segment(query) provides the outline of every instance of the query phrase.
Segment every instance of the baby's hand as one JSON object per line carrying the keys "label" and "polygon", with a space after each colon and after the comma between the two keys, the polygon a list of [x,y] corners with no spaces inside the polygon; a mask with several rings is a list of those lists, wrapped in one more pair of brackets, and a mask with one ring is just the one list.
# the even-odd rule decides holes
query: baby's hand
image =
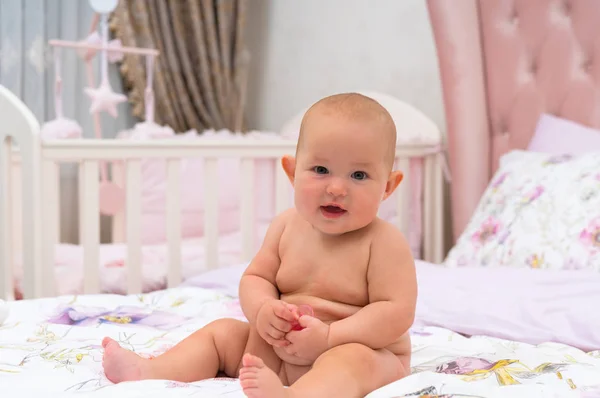
{"label": "baby's hand", "polygon": [[284,337],[291,343],[284,348],[288,354],[294,355],[300,358],[314,361],[322,354],[329,349],[328,339],[329,333],[329,326],[318,319],[308,315],[304,315],[299,318],[299,323],[304,329],[297,331],[291,331]]}
{"label": "baby's hand", "polygon": [[286,333],[292,329],[292,323],[296,318],[288,304],[280,300],[271,300],[264,303],[257,314],[256,323],[257,330],[260,336],[271,345],[279,347],[284,347],[290,343],[284,338]]}

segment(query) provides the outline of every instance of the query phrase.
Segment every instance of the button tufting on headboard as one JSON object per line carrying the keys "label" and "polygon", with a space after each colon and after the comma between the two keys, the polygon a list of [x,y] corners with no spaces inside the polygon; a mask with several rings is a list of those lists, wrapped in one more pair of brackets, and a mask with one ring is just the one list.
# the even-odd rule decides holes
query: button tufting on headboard
{"label": "button tufting on headboard", "polygon": [[511,11],[508,19],[511,24],[514,25],[518,25],[519,21],[519,16],[516,8],[514,6]]}
{"label": "button tufting on headboard", "polygon": [[581,69],[587,74],[589,74],[591,72],[592,66],[592,61],[591,57],[589,58],[584,58],[583,62],[581,64]]}
{"label": "button tufting on headboard", "polygon": [[538,64],[536,59],[534,58],[532,58],[529,64],[529,73],[530,71],[531,75],[535,75],[537,72],[538,68]]}
{"label": "button tufting on headboard", "polygon": [[[559,0],[487,0],[478,2],[484,55],[484,67],[487,91],[489,116],[491,122],[491,136],[503,136],[501,148],[492,148],[492,171],[497,167],[499,157],[507,150],[526,147],[532,135],[540,112],[552,112],[584,124],[593,125],[597,122],[596,112],[600,107],[600,72],[592,68],[594,58],[600,55],[600,30],[597,26],[600,19],[600,0],[563,1]],[[507,19],[513,24],[518,23],[518,29],[505,29]]]}
{"label": "button tufting on headboard", "polygon": [[455,238],[465,225],[498,164],[499,157],[513,149],[523,149],[528,146],[541,113],[549,113],[595,128],[600,128],[600,4],[599,0],[427,0],[435,37],[444,92],[450,164],[453,172],[452,205]]}

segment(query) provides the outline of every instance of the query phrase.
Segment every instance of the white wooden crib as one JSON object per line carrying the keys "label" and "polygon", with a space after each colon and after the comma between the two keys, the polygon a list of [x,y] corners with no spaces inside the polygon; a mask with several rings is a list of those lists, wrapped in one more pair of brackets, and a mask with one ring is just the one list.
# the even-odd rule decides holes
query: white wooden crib
{"label": "white wooden crib", "polygon": [[[254,253],[254,231],[253,180],[255,159],[270,159],[276,162],[284,155],[295,153],[295,143],[280,140],[236,141],[185,141],[163,140],[139,141],[82,139],[70,140],[42,141],[39,136],[40,127],[34,116],[20,100],[5,88],[0,86],[0,163],[0,297],[14,300],[14,255],[21,250],[23,267],[22,292],[25,299],[53,296],[57,293],[54,272],[54,248],[59,242],[60,215],[59,206],[59,164],[76,162],[79,166],[79,184],[80,240],[84,253],[84,293],[99,293],[99,253],[100,231],[99,200],[99,161],[120,160],[125,170],[126,203],[121,222],[126,226],[124,240],[127,245],[127,293],[141,292],[141,184],[141,158],[165,159],[167,173],[166,208],[166,232],[169,260],[168,287],[177,286],[181,281],[181,260],[180,163],[186,157],[203,158],[205,175],[198,178],[205,186],[205,211],[204,224],[206,264],[217,267],[219,233],[218,229],[217,164],[220,157],[237,157],[241,159],[242,182],[240,208],[240,220],[242,243],[240,262],[249,261]],[[439,145],[415,144],[397,147],[397,161],[401,169],[407,170],[409,158],[424,158],[423,199],[423,260],[440,263],[443,256],[443,174]],[[289,182],[280,167],[276,167],[275,210],[279,212],[290,206]],[[409,228],[408,185],[405,181],[395,196],[397,200],[398,226],[404,231]],[[412,119],[424,118],[414,111]],[[419,125],[408,120],[407,126]]]}

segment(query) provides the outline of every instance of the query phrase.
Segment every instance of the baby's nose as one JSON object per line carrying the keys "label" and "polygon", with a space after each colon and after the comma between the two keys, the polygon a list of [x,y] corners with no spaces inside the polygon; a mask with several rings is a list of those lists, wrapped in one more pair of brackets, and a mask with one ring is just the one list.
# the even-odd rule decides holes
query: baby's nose
{"label": "baby's nose", "polygon": [[344,183],[336,179],[336,180],[331,181],[327,188],[327,193],[333,196],[346,196],[347,193],[346,188]]}

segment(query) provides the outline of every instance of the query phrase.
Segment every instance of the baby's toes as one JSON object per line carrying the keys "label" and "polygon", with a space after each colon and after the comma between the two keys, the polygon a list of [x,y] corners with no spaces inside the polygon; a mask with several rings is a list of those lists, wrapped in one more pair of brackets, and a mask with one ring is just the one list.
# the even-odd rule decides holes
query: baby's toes
{"label": "baby's toes", "polygon": [[246,368],[256,368],[255,371],[257,371],[265,366],[264,363],[261,358],[258,357],[248,353],[243,356],[242,362],[245,369]]}
{"label": "baby's toes", "polygon": [[244,367],[240,369],[239,374],[239,378],[240,380],[247,379],[254,379],[257,377],[258,371],[257,373],[258,368],[254,367]]}
{"label": "baby's toes", "polygon": [[244,377],[243,378],[240,374],[240,384],[243,390],[251,389],[254,389],[258,387],[259,383],[256,373],[253,374],[255,375],[248,375]]}

